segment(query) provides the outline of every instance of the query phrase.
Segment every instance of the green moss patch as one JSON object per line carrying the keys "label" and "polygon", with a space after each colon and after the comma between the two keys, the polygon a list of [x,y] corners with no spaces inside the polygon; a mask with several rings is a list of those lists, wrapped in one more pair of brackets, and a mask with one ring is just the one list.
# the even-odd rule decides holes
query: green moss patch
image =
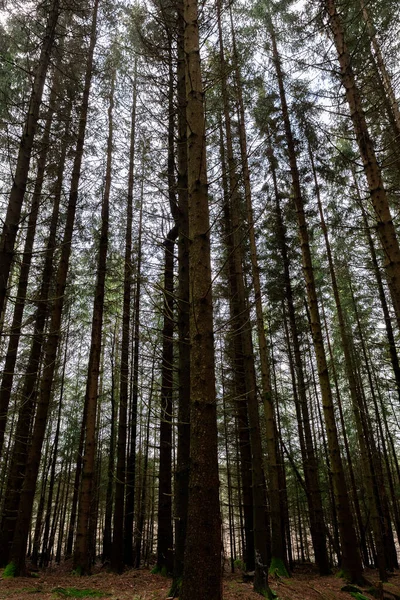
{"label": "green moss patch", "polygon": [[357,600],[369,600],[368,598],[361,593],[359,592],[351,592],[351,596]]}
{"label": "green moss patch", "polygon": [[287,570],[283,560],[275,557],[272,557],[271,563],[269,569],[269,574],[273,576],[284,577],[289,577],[289,574]]}
{"label": "green moss patch", "polygon": [[86,589],[70,588],[64,588],[60,587],[52,590],[52,592],[63,598],[97,598],[104,597],[112,595],[111,594],[97,590]]}
{"label": "green moss patch", "polygon": [[361,590],[357,587],[353,585],[349,584],[347,584],[341,588],[341,591],[348,592],[361,593]]}

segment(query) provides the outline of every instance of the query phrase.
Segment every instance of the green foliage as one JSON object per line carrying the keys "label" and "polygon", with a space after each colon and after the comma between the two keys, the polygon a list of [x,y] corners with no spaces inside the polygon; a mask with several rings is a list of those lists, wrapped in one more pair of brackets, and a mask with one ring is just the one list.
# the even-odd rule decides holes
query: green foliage
{"label": "green foliage", "polygon": [[173,581],[173,582],[168,594],[169,597],[179,597],[180,592],[182,584],[182,577],[180,577]]}
{"label": "green foliage", "polygon": [[243,571],[246,571],[246,564],[243,560],[239,559],[235,559],[234,562],[234,567]]}
{"label": "green foliage", "polygon": [[162,566],[161,569],[159,565],[157,565],[151,570],[151,574],[161,574],[163,577],[167,577],[169,574],[167,569],[166,566]]}
{"label": "green foliage", "polygon": [[284,560],[279,559],[275,557],[272,557],[271,563],[269,569],[269,574],[274,576],[283,577],[289,577],[289,573],[288,572],[283,561]]}
{"label": "green foliage", "polygon": [[342,570],[340,570],[336,573],[336,577],[338,578],[345,579],[347,578],[347,575],[345,571],[341,569]]}
{"label": "green foliage", "polygon": [[17,574],[17,567],[15,563],[14,562],[10,562],[5,568],[3,574],[3,578],[12,578],[16,576]]}
{"label": "green foliage", "polygon": [[263,592],[262,595],[263,596],[269,600],[279,600],[277,593],[269,588],[269,589]]}
{"label": "green foliage", "polygon": [[359,592],[353,592],[352,591],[351,596],[357,600],[369,600],[368,598],[361,593]]}
{"label": "green foliage", "polygon": [[70,588],[64,588],[60,587],[52,590],[56,594],[64,598],[98,598],[108,596],[112,595],[111,594],[97,590],[86,589]]}

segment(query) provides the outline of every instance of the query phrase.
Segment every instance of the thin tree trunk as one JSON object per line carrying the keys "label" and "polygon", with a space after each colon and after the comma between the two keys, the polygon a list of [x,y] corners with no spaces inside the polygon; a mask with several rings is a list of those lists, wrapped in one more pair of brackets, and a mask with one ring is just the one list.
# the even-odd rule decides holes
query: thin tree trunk
{"label": "thin tree trunk", "polygon": [[230,5],[231,31],[232,35],[237,99],[239,122],[239,136],[247,215],[247,231],[250,243],[250,252],[256,314],[257,333],[261,366],[261,379],[264,411],[266,421],[269,485],[269,494],[271,506],[271,549],[272,555],[271,570],[278,573],[282,576],[288,576],[284,533],[282,527],[283,520],[281,514],[283,498],[283,490],[280,490],[279,481],[282,468],[278,459],[276,433],[276,418],[274,412],[274,404],[271,388],[269,356],[264,324],[264,320],[258,254],[256,243],[249,167],[248,163],[247,140],[245,125],[245,116],[240,69],[236,46],[235,31],[233,23],[232,9]]}
{"label": "thin tree trunk", "polygon": [[[267,527],[265,508],[265,487],[263,465],[263,458],[257,394],[257,385],[255,372],[250,315],[244,284],[244,277],[242,261],[242,245],[240,231],[240,214],[236,192],[238,183],[234,172],[232,142],[229,132],[229,120],[226,124],[227,138],[229,184],[224,194],[224,206],[226,229],[226,241],[228,253],[230,292],[230,298],[235,355],[235,359],[243,369],[243,376],[244,384],[241,402],[246,402],[250,437],[253,505],[254,550],[255,564],[254,590],[262,594],[269,594],[268,581],[268,567],[272,560],[268,552],[266,531]],[[282,526],[279,521],[278,527]]]}
{"label": "thin tree trunk", "polygon": [[172,514],[172,430],[173,406],[172,402],[173,388],[173,333],[174,325],[173,321],[174,287],[173,283],[174,247],[174,240],[177,234],[177,229],[175,226],[169,233],[164,243],[165,249],[164,294],[164,313],[162,365],[161,394],[160,452],[158,508],[157,567],[160,572],[171,573],[173,568],[173,555],[172,551],[173,543]]}
{"label": "thin tree trunk", "polygon": [[28,458],[25,478],[21,494],[16,528],[12,547],[11,558],[16,566],[17,573],[23,573],[25,569],[25,554],[32,511],[36,483],[40,460],[40,456],[47,423],[48,410],[52,391],[52,386],[61,327],[61,322],[71,249],[72,235],[74,226],[86,126],[90,86],[92,76],[93,58],[96,35],[98,0],[95,0],[83,95],[79,123],[74,163],[72,173],[69,199],[59,267],[56,278],[55,295],[49,329],[49,336],[46,345],[43,372],[40,384],[39,400],[32,438],[32,443]]}
{"label": "thin tree trunk", "polygon": [[330,275],[339,325],[340,334],[344,356],[345,371],[349,385],[349,389],[355,421],[364,475],[366,479],[365,488],[369,507],[371,522],[377,554],[378,565],[380,580],[387,581],[383,532],[381,528],[381,521],[374,493],[375,484],[373,473],[373,467],[369,460],[366,441],[371,439],[371,432],[366,428],[366,424],[363,418],[362,404],[359,387],[356,379],[350,347],[351,342],[348,333],[339,292],[327,227],[324,216],[320,195],[318,179],[312,151],[310,146],[308,147],[313,176],[322,232],[324,237]]}
{"label": "thin tree trunk", "polygon": [[57,179],[54,188],[54,201],[47,243],[40,287],[38,307],[36,312],[33,330],[34,332],[23,383],[22,397],[15,434],[15,439],[7,482],[0,538],[0,564],[6,564],[9,559],[9,553],[14,535],[21,488],[23,484],[27,461],[28,447],[37,398],[37,382],[40,372],[43,345],[45,341],[45,328],[50,308],[49,297],[54,271],[53,263],[57,240],[57,231],[64,173],[68,142],[69,119],[67,115],[66,134],[62,144],[59,160]]}
{"label": "thin tree trunk", "polygon": [[140,307],[142,275],[142,235],[144,188],[145,156],[145,147],[143,144],[142,153],[140,202],[138,232],[137,251],[136,279],[135,300],[134,306],[133,341],[134,346],[133,351],[132,386],[132,392],[130,411],[130,447],[127,460],[125,502],[124,535],[124,561],[127,566],[133,566],[135,558],[134,555],[134,532],[133,527],[134,521],[135,499],[136,461],[137,419],[139,388],[139,364],[140,342]]}
{"label": "thin tree trunk", "polygon": [[[112,546],[112,528],[113,508],[114,486],[115,437],[116,409],[116,393],[115,370],[116,368],[115,359],[117,331],[117,323],[115,326],[111,349],[111,387],[110,391],[111,407],[110,441],[109,448],[108,466],[107,473],[107,487],[104,525],[103,542],[102,561],[105,562],[111,558]],[[128,344],[129,347],[129,339]]]}
{"label": "thin tree trunk", "polygon": [[398,325],[400,329],[400,248],[390,210],[386,191],[381,172],[367,124],[362,106],[360,93],[351,64],[351,57],[346,45],[343,26],[340,16],[337,10],[335,0],[324,0],[339,60],[342,83],[344,87],[352,121],[369,188],[372,203],[376,217],[378,234],[385,257],[385,268],[389,287]]}
{"label": "thin tree trunk", "polygon": [[361,210],[365,229],[365,235],[367,239],[371,257],[372,264],[378,288],[379,297],[382,309],[385,325],[391,361],[396,384],[397,391],[400,401],[400,364],[391,320],[387,301],[382,279],[381,271],[379,266],[373,238],[371,234],[367,214],[363,205],[356,175],[353,170],[353,180],[355,187],[357,199]]}
{"label": "thin tree trunk", "polygon": [[90,572],[93,558],[90,551],[90,520],[95,494],[94,480],[95,474],[97,405],[102,342],[102,332],[104,305],[105,282],[106,276],[109,227],[109,207],[111,184],[112,151],[113,143],[113,114],[115,75],[115,70],[111,77],[111,84],[108,114],[108,124],[107,155],[105,179],[101,218],[102,221],[98,253],[97,276],[93,310],[91,340],[85,398],[86,414],[85,431],[85,444],[83,457],[81,491],[80,491],[74,559],[74,567],[81,575]]}
{"label": "thin tree trunk", "polygon": [[163,573],[173,573],[173,536],[172,513],[172,430],[173,408],[173,379],[174,359],[173,344],[174,322],[173,318],[174,310],[174,243],[178,235],[178,211],[176,198],[175,165],[174,153],[175,149],[174,89],[175,81],[172,56],[172,40],[169,38],[168,47],[169,58],[168,127],[168,193],[171,212],[175,222],[174,227],[170,230],[164,243],[164,291],[163,324],[162,339],[163,337],[161,384],[160,456],[159,471],[157,536],[157,569]]}
{"label": "thin tree trunk", "polygon": [[37,128],[45,81],[56,34],[56,29],[60,13],[60,0],[53,0],[50,8],[39,59],[34,78],[24,130],[20,142],[16,168],[0,241],[0,317],[2,316],[5,306],[5,301],[11,265],[13,258],[15,242],[19,226],[22,208],[26,190],[33,146]]}
{"label": "thin tree trunk", "polygon": [[[135,559],[135,566],[139,569],[142,555],[142,544],[144,540],[144,529],[146,513],[146,497],[148,494],[148,487],[147,482],[148,474],[149,450],[150,428],[150,419],[151,417],[154,381],[155,361],[153,360],[148,404],[147,411],[148,409],[146,428],[146,440],[144,446],[144,458],[142,484],[138,510],[137,525],[135,535],[135,549],[134,553]],[[148,539],[146,541],[148,545]]]}
{"label": "thin tree trunk", "polygon": [[58,455],[58,447],[61,423],[61,414],[63,403],[63,395],[68,346],[70,321],[68,322],[65,343],[64,355],[61,379],[61,385],[57,418],[57,424],[54,439],[52,454],[53,454],[50,474],[49,487],[47,502],[45,523],[43,535],[42,552],[40,562],[40,566],[48,566],[50,559],[50,552],[51,550],[49,542],[50,527],[51,513],[53,509],[53,497],[56,474],[56,467]]}
{"label": "thin tree trunk", "polygon": [[[21,333],[23,312],[25,305],[32,254],[36,231],[36,226],[41,198],[42,189],[48,156],[51,127],[56,107],[57,94],[59,93],[59,78],[55,74],[49,101],[49,106],[41,142],[41,149],[38,157],[36,179],[29,216],[18,286],[9,340],[0,391],[0,457],[2,453],[8,408],[10,400]],[[63,145],[67,146],[68,117],[66,118],[67,124]],[[60,162],[64,166],[65,159],[61,151]]]}
{"label": "thin tree trunk", "polygon": [[[290,273],[289,255],[286,240],[286,235],[279,198],[279,192],[272,146],[269,144],[268,151],[270,168],[272,176],[275,196],[275,206],[277,221],[277,236],[283,263],[285,289],[294,358],[294,366],[297,382],[293,378],[293,384],[300,440],[304,437],[304,443],[301,447],[305,480],[307,488],[307,498],[309,505],[310,527],[316,562],[321,574],[329,574],[330,568],[326,545],[326,529],[324,521],[322,500],[318,474],[318,466],[312,438],[304,372],[299,333],[295,311],[294,301]],[[289,357],[291,352],[289,347]]]}
{"label": "thin tree trunk", "polygon": [[274,63],[278,82],[282,116],[284,123],[292,181],[294,200],[297,216],[302,255],[303,269],[309,308],[312,334],[318,369],[318,374],[321,392],[325,424],[327,435],[334,490],[342,550],[342,569],[346,577],[355,582],[363,582],[362,567],[349,499],[347,491],[334,412],[333,398],[323,340],[321,324],[307,226],[304,209],[304,201],[302,195],[294,141],[290,121],[279,54],[272,22],[269,19],[269,31],[272,43]]}
{"label": "thin tree trunk", "polygon": [[124,537],[124,506],[126,478],[127,413],[129,396],[129,357],[130,335],[131,303],[132,271],[132,231],[135,147],[137,86],[136,87],[137,69],[137,61],[135,62],[131,119],[131,128],[129,158],[128,185],[126,218],[124,276],[124,285],[121,354],[120,379],[119,408],[116,477],[113,527],[113,539],[111,557],[111,567],[116,572],[122,572],[124,561],[124,545],[122,541]]}
{"label": "thin tree trunk", "polygon": [[246,399],[247,395],[241,337],[239,332],[241,331],[241,323],[237,321],[241,314],[237,299],[237,290],[238,286],[236,278],[234,254],[234,242],[232,236],[233,227],[231,222],[229,200],[229,191],[225,155],[225,143],[221,123],[220,130],[220,150],[222,169],[222,184],[224,196],[224,209],[225,235],[228,258],[229,299],[232,322],[231,342],[233,355],[233,377],[238,438],[240,457],[240,469],[242,488],[242,503],[244,526],[243,560],[246,566],[246,570],[251,572],[255,570],[254,514],[254,508],[252,480],[252,453],[250,440],[248,414]]}
{"label": "thin tree trunk", "polygon": [[375,29],[369,13],[367,7],[365,0],[360,0],[360,4],[362,11],[362,16],[366,26],[375,57],[378,69],[389,103],[394,119],[395,125],[395,129],[394,133],[396,138],[396,146],[399,142],[400,130],[400,112],[398,102],[396,98],[390,75],[387,69],[380,45],[375,34]]}

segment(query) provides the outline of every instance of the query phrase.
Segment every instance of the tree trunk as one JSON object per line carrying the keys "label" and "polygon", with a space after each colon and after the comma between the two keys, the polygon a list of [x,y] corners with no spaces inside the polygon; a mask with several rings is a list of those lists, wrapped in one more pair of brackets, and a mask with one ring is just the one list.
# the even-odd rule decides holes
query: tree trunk
{"label": "tree trunk", "polygon": [[189,477],[190,431],[190,355],[189,322],[189,239],[188,216],[187,148],[186,97],[183,2],[179,0],[177,7],[177,119],[177,143],[176,147],[177,163],[178,225],[179,229],[178,250],[178,314],[177,321],[179,341],[179,388],[177,432],[177,450],[174,492],[175,548],[174,557],[174,578],[170,595],[179,592],[183,572],[184,552],[186,533]]}
{"label": "tree trunk", "polygon": [[[116,365],[115,361],[117,332],[117,324],[116,322],[111,349],[111,387],[110,391],[111,403],[111,417],[110,438],[107,477],[107,486],[104,525],[103,540],[103,546],[102,559],[103,563],[111,559],[112,545],[112,523],[113,513],[114,483],[115,439],[115,427],[117,415],[116,412],[116,388],[115,375]],[[129,339],[128,344],[129,347]]]}
{"label": "tree trunk", "polygon": [[67,115],[67,124],[59,158],[57,179],[54,188],[54,201],[47,242],[39,294],[38,308],[36,312],[33,330],[33,337],[26,368],[22,391],[22,401],[19,411],[17,424],[14,437],[15,439],[7,482],[0,538],[0,564],[6,564],[9,559],[9,553],[14,535],[21,490],[26,469],[27,457],[29,450],[30,436],[37,400],[37,381],[40,373],[43,345],[45,341],[45,328],[50,308],[49,298],[52,280],[54,276],[53,262],[57,243],[57,231],[66,157],[68,147],[69,115]]}
{"label": "tree trunk", "polygon": [[86,126],[90,85],[92,76],[93,56],[96,37],[96,29],[98,0],[95,0],[93,18],[85,77],[76,148],[71,180],[70,192],[65,225],[60,261],[56,278],[55,291],[55,297],[49,327],[49,335],[46,345],[42,378],[40,384],[39,398],[31,445],[27,462],[26,474],[21,494],[16,528],[12,547],[11,558],[15,565],[17,573],[23,573],[25,569],[25,554],[32,511],[36,483],[42,446],[46,428],[59,340],[60,336],[62,315],[71,248],[77,201]]}
{"label": "tree trunk", "polygon": [[169,75],[168,106],[168,159],[167,163],[168,183],[168,193],[171,212],[175,222],[174,227],[170,230],[164,243],[164,296],[162,337],[163,341],[161,379],[160,461],[159,470],[157,542],[157,569],[162,573],[173,573],[173,536],[172,513],[172,430],[173,408],[173,381],[174,359],[173,344],[174,322],[173,318],[174,310],[174,243],[178,235],[178,211],[176,199],[175,166],[174,154],[175,150],[174,86],[175,82],[172,57],[172,41],[168,33]]}
{"label": "tree trunk", "polygon": [[[300,440],[304,440],[301,447],[310,521],[310,528],[316,562],[322,575],[330,574],[330,568],[326,545],[326,527],[324,521],[322,500],[318,474],[318,465],[315,453],[310,424],[310,416],[306,392],[306,387],[299,333],[295,311],[293,293],[290,275],[290,267],[285,228],[279,198],[279,194],[272,146],[269,144],[268,153],[270,166],[273,182],[275,197],[275,206],[277,221],[277,237],[283,264],[285,289],[294,359],[293,386]],[[292,362],[290,346],[289,348],[289,360]]]}
{"label": "tree trunk", "polygon": [[324,237],[330,275],[339,325],[340,336],[344,355],[345,372],[347,377],[354,416],[364,474],[366,478],[365,487],[376,549],[378,562],[379,575],[382,582],[387,580],[383,533],[382,532],[378,508],[374,494],[374,485],[373,468],[369,460],[366,441],[372,437],[370,431],[366,430],[366,426],[363,420],[362,401],[360,397],[360,390],[356,378],[350,347],[350,342],[339,292],[327,227],[325,221],[321,200],[318,179],[312,151],[310,146],[308,147],[313,176],[322,232]]}
{"label": "tree trunk", "polygon": [[125,504],[124,535],[124,561],[127,566],[134,566],[134,537],[133,532],[135,501],[136,461],[137,417],[139,390],[139,362],[140,340],[140,310],[142,267],[142,233],[144,190],[145,148],[143,144],[142,157],[139,222],[138,229],[136,279],[133,333],[133,365],[131,377],[132,379],[132,392],[130,411],[130,447],[128,455],[126,477]]}
{"label": "tree trunk", "polygon": [[190,483],[183,582],[180,596],[181,600],[222,600],[221,539],[221,524],[219,498],[218,457],[214,355],[213,316],[211,286],[210,233],[206,162],[204,103],[201,74],[199,48],[198,9],[197,0],[185,0],[184,17],[185,22],[184,41],[186,64],[186,111],[188,131],[188,182],[190,250],[189,254],[191,371],[191,398]]}
{"label": "tree trunk", "polygon": [[[15,368],[21,334],[22,320],[25,305],[33,248],[42,189],[48,156],[51,127],[56,107],[56,102],[59,91],[59,77],[54,75],[48,110],[41,143],[41,148],[38,159],[35,185],[30,209],[26,236],[18,285],[16,302],[15,303],[12,323],[0,391],[0,457],[2,453],[8,408],[13,384]],[[60,162],[64,167],[65,158],[61,151]],[[68,144],[65,139],[64,148]],[[65,131],[65,138],[69,137]]]}
{"label": "tree trunk", "polygon": [[[250,242],[250,252],[256,312],[257,331],[261,369],[262,392],[266,426],[266,440],[268,456],[267,464],[268,468],[271,530],[271,570],[282,576],[287,576],[287,562],[284,532],[282,528],[283,522],[281,513],[283,494],[279,484],[281,465],[279,464],[277,447],[276,430],[276,419],[274,411],[270,377],[270,369],[267,342],[265,332],[257,249],[256,244],[249,169],[247,155],[247,148],[241,80],[234,34],[233,25],[231,28],[233,37],[236,75],[236,86],[239,114],[239,133],[247,215],[247,231]],[[227,147],[229,171],[231,182],[232,203],[238,204],[238,183],[233,181],[235,167],[232,146],[231,126],[227,93],[227,65],[225,61],[222,39],[222,29],[220,17],[220,2],[219,5],[219,37],[222,86],[222,93],[227,134]]]}
{"label": "tree trunk", "polygon": [[115,70],[112,74],[108,114],[109,126],[107,144],[107,155],[105,180],[101,219],[102,221],[98,253],[97,276],[93,310],[91,340],[85,398],[86,421],[85,426],[85,444],[83,458],[81,488],[80,492],[74,560],[74,568],[80,575],[90,572],[93,559],[90,550],[90,520],[94,497],[95,460],[96,454],[96,428],[99,378],[102,341],[102,332],[104,305],[105,281],[106,276],[109,226],[109,206],[111,183],[112,149],[113,145],[113,115]]}
{"label": "tree trunk", "polygon": [[342,569],[346,577],[355,582],[363,582],[362,567],[349,499],[347,492],[333,405],[333,399],[323,339],[309,240],[305,215],[295,148],[287,104],[282,71],[272,22],[269,19],[269,31],[272,43],[274,63],[278,82],[282,116],[284,124],[292,181],[294,201],[296,210],[301,247],[304,277],[306,286],[312,334],[318,369],[318,374],[321,392],[325,424],[327,435],[330,460],[342,550]]}
{"label": "tree trunk", "polygon": [[60,12],[60,0],[52,0],[51,6],[48,13],[48,18],[39,59],[34,78],[28,111],[20,143],[16,168],[0,241],[0,318],[3,313],[11,265],[13,258],[14,248],[27,184],[33,146],[37,128],[45,81],[55,38],[56,30]]}
{"label": "tree trunk", "polygon": [[126,218],[124,276],[124,285],[121,354],[120,379],[119,408],[116,477],[115,490],[115,496],[113,526],[113,540],[111,556],[111,568],[116,572],[122,572],[124,561],[124,545],[122,541],[124,537],[124,506],[126,478],[127,415],[129,395],[129,358],[130,336],[131,304],[132,270],[132,228],[133,206],[135,146],[137,90],[136,86],[137,62],[135,62],[131,119],[131,127],[129,160],[127,205]]}
{"label": "tree trunk", "polygon": [[385,268],[392,300],[399,329],[400,327],[400,249],[380,168],[369,131],[362,106],[360,94],[351,65],[351,58],[346,45],[343,27],[339,13],[337,12],[335,0],[324,0],[339,60],[342,83],[344,87],[352,121],[369,188],[372,203],[375,213],[378,234],[385,257]]}

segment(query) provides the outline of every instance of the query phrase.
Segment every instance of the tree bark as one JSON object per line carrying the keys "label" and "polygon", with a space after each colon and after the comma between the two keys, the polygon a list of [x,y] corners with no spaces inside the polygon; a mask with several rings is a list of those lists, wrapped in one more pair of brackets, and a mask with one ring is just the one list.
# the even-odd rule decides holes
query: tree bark
{"label": "tree bark", "polygon": [[189,236],[188,213],[187,148],[186,97],[186,80],[185,67],[183,1],[178,1],[177,6],[177,142],[176,148],[177,166],[178,224],[179,229],[178,246],[178,315],[177,320],[179,343],[178,374],[179,388],[177,430],[177,450],[174,492],[175,548],[174,555],[174,578],[171,590],[171,595],[179,592],[183,571],[187,516],[189,475],[190,433],[190,363],[189,314]]}
{"label": "tree bark", "polygon": [[108,245],[109,225],[109,207],[111,183],[112,150],[113,144],[113,114],[115,75],[115,70],[112,74],[108,114],[108,125],[107,154],[105,180],[101,217],[102,221],[98,253],[97,276],[93,309],[91,340],[85,398],[85,409],[86,415],[85,430],[85,444],[83,458],[81,487],[79,501],[76,538],[74,557],[74,569],[81,574],[89,573],[94,556],[90,552],[91,511],[94,499],[95,460],[96,454],[96,428],[99,378],[102,341],[102,333],[104,306],[104,300]]}
{"label": "tree bark", "polygon": [[315,350],[328,444],[334,491],[342,549],[342,569],[346,577],[354,582],[363,582],[362,567],[349,499],[347,491],[334,412],[333,398],[325,352],[310,248],[308,232],[304,209],[304,202],[301,189],[295,147],[288,110],[282,70],[272,22],[269,17],[268,27],[273,49],[273,58],[278,84],[282,115],[285,131],[293,189],[293,196],[297,217],[302,256],[303,270],[306,287],[313,342]]}
{"label": "tree bark", "polygon": [[39,399],[34,427],[32,435],[32,441],[27,462],[26,474],[21,494],[16,527],[12,546],[11,559],[15,565],[17,573],[23,573],[25,569],[25,553],[28,536],[41,451],[46,428],[60,333],[65,291],[71,250],[72,235],[74,226],[85,134],[91,78],[92,78],[94,46],[95,47],[98,0],[95,0],[84,86],[74,161],[72,173],[70,191],[60,261],[56,278],[55,291],[55,298],[50,319],[49,332],[43,364],[43,371],[40,384]]}
{"label": "tree bark", "polygon": [[351,57],[347,48],[342,22],[336,7],[336,0],[325,0],[325,4],[340,66],[341,80],[344,87],[352,121],[369,188],[371,200],[377,222],[377,231],[385,257],[385,268],[389,287],[399,329],[400,329],[400,248],[389,206],[387,195],[380,168],[364,114],[359,89],[353,71],[351,63]]}
{"label": "tree bark", "polygon": [[212,298],[211,289],[210,234],[206,162],[204,103],[201,74],[199,46],[198,9],[197,0],[184,0],[184,18],[185,22],[184,41],[186,64],[186,110],[188,133],[188,183],[190,251],[189,255],[191,370],[191,420],[189,500],[183,582],[180,596],[181,600],[222,600],[221,542],[221,524],[219,500],[218,455],[218,435],[217,431]]}
{"label": "tree bark", "polygon": [[116,477],[115,490],[115,496],[113,526],[113,539],[111,557],[111,568],[116,572],[122,572],[124,561],[124,546],[121,542],[124,536],[124,506],[126,478],[127,417],[129,394],[129,358],[130,336],[131,304],[132,270],[132,227],[134,180],[134,166],[136,134],[136,112],[137,90],[136,86],[137,66],[135,61],[131,119],[131,127],[129,159],[127,205],[126,218],[124,276],[124,285],[121,354],[120,379],[119,408]]}
{"label": "tree bark", "polygon": [[37,128],[45,81],[55,38],[56,29],[60,13],[60,0],[53,0],[49,12],[39,59],[34,78],[24,130],[20,142],[16,168],[0,241],[0,318],[3,313],[10,271],[14,250],[29,173],[32,151]]}

